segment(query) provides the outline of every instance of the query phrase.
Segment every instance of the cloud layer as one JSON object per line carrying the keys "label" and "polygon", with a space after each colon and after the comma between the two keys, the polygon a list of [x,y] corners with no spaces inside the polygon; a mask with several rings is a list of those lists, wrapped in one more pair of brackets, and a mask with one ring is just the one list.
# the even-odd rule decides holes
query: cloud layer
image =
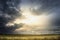
{"label": "cloud layer", "polygon": [[0,0],[0,33],[3,34],[14,34],[12,33],[21,34],[49,34],[49,33],[51,34],[54,33],[52,34],[56,33],[60,33],[59,30],[60,32],[59,27],[60,29],[60,0]]}

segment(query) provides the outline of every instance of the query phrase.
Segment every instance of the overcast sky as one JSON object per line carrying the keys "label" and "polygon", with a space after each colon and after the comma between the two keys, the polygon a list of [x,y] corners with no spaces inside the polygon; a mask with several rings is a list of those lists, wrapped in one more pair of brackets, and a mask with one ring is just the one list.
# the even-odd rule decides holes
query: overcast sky
{"label": "overcast sky", "polygon": [[5,33],[8,34],[14,33],[19,34],[53,34],[57,33],[58,34],[59,33],[60,35],[60,0],[10,0],[12,1],[8,0],[1,0],[0,3],[0,33],[3,34]]}

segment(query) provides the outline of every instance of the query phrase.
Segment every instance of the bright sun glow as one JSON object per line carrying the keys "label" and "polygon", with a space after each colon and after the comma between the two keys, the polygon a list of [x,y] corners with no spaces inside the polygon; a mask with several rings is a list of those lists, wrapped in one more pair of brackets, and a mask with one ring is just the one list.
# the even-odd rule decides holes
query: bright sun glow
{"label": "bright sun glow", "polygon": [[47,16],[43,14],[44,15],[38,15],[38,16],[31,14],[35,12],[31,12],[29,8],[24,8],[20,10],[22,11],[21,14],[23,15],[13,21],[13,23],[9,23],[6,25],[11,25],[9,26],[16,24],[14,23],[19,24],[21,23],[24,24],[31,26],[44,26],[48,25],[48,20],[49,20]]}
{"label": "bright sun glow", "polygon": [[23,17],[26,17],[21,19],[16,19],[15,23],[22,23],[31,25],[32,23],[33,25],[38,21],[38,17],[37,16],[33,16],[29,10],[26,10],[22,12]]}
{"label": "bright sun glow", "polygon": [[34,26],[32,25],[36,26],[40,25],[41,26],[45,26],[47,23],[47,16],[43,15],[38,16],[32,15],[33,11],[32,13],[29,9],[25,9],[23,10],[22,8],[22,19],[18,18],[13,22],[19,24],[19,23],[23,23],[27,25],[31,25]]}

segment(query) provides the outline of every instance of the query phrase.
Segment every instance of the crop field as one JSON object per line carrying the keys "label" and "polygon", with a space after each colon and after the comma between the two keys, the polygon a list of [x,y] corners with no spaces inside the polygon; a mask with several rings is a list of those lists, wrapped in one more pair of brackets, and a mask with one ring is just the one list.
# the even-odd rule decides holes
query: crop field
{"label": "crop field", "polygon": [[60,40],[60,35],[52,35],[54,34],[50,35],[23,35],[19,34],[21,35],[15,34],[17,35],[11,34],[7,34],[3,35],[0,35],[0,40]]}

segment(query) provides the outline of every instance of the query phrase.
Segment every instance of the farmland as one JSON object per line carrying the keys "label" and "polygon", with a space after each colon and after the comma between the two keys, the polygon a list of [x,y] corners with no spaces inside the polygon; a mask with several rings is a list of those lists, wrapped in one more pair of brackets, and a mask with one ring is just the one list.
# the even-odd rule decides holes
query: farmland
{"label": "farmland", "polygon": [[51,34],[45,35],[25,35],[19,34],[21,35],[15,34],[17,35],[11,34],[7,34],[3,35],[0,35],[0,40],[60,40],[60,35],[55,35],[53,34],[49,35]]}

